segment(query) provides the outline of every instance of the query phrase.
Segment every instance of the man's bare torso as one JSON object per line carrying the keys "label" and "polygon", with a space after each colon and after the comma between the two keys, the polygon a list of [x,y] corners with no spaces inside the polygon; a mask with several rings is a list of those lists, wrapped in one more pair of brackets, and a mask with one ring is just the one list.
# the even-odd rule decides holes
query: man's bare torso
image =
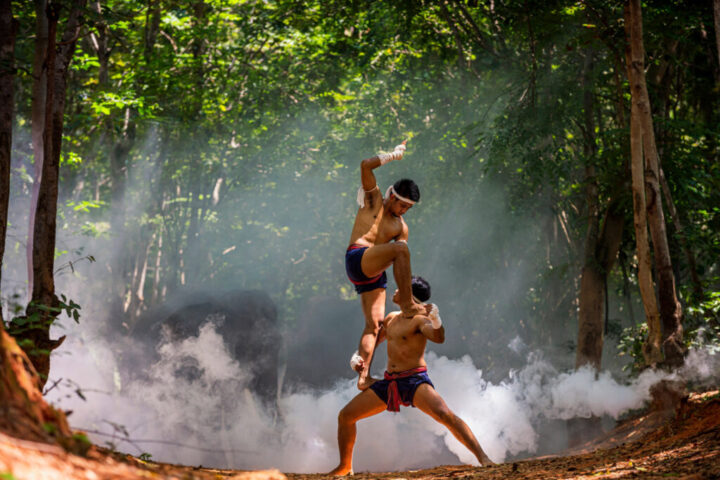
{"label": "man's bare torso", "polygon": [[387,340],[388,365],[387,372],[398,372],[426,365],[424,354],[428,338],[421,332],[420,327],[427,321],[427,317],[420,315],[410,318],[405,317],[398,312],[392,312],[387,317],[384,323],[385,336]]}
{"label": "man's bare torso", "polygon": [[387,243],[399,237],[403,230],[403,226],[404,222],[402,217],[396,217],[388,213],[383,204],[383,198],[377,188],[371,192],[368,192],[365,197],[365,206],[359,209],[353,227],[350,239],[350,244],[356,244],[370,247],[375,245]]}

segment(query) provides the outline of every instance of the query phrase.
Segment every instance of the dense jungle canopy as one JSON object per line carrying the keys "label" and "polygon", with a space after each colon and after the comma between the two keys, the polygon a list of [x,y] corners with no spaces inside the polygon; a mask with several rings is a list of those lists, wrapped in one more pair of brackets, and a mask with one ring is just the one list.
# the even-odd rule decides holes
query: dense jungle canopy
{"label": "dense jungle canopy", "polygon": [[[117,332],[128,332],[144,312],[192,289],[252,288],[267,291],[280,308],[282,323],[293,328],[310,300],[327,297],[357,302],[343,271],[343,256],[355,211],[360,161],[408,139],[407,157],[376,171],[382,189],[403,176],[420,184],[422,199],[408,214],[413,270],[433,282],[436,298],[456,325],[443,349],[469,353],[482,368],[502,375],[525,359],[506,347],[513,342],[543,348],[565,365],[574,365],[582,271],[589,265],[611,267],[594,289],[602,290],[603,332],[610,345],[602,364],[621,366],[616,344],[641,368],[647,327],[639,291],[630,173],[631,93],[626,54],[626,14],[621,3],[602,1],[480,1],[90,0],[50,1],[57,18],[57,52],[71,44],[64,105],[54,268],[59,290],[84,308],[81,322],[106,321]],[[642,3],[645,72],[661,170],[662,202],[686,345],[718,338],[720,299],[720,56],[718,52],[718,1],[653,0]],[[12,71],[13,98],[10,203],[2,280],[2,301],[6,321],[24,311],[28,301],[27,236],[35,173],[32,129],[36,116],[39,34],[46,1],[3,1],[15,19],[13,56],[4,55],[4,75]],[[609,264],[601,262],[602,232],[613,217],[618,247]]]}

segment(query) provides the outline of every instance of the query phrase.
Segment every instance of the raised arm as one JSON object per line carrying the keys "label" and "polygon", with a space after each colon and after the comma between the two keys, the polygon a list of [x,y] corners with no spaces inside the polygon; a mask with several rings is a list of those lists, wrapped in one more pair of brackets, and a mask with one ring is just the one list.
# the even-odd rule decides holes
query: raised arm
{"label": "raised arm", "polygon": [[375,156],[363,160],[361,164],[361,178],[362,186],[365,192],[369,192],[373,190],[377,187],[377,183],[373,170],[381,166],[381,162],[379,156]]}
{"label": "raised arm", "polygon": [[361,180],[363,188],[367,193],[373,190],[378,186],[373,171],[374,169],[391,161],[402,159],[405,149],[406,140],[399,145],[397,145],[392,153],[383,153],[364,160],[361,162]]}

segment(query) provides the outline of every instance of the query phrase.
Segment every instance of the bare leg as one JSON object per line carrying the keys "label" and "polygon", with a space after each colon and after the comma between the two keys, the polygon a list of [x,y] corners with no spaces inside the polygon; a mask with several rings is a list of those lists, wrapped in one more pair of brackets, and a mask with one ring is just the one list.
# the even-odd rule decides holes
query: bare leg
{"label": "bare leg", "polygon": [[356,425],[357,421],[379,413],[385,410],[386,406],[372,390],[366,390],[352,399],[340,412],[338,416],[338,444],[340,456],[340,462],[338,466],[329,473],[329,475],[344,476],[352,473],[352,459],[357,430]]}
{"label": "bare leg", "polygon": [[413,399],[414,405],[421,410],[443,425],[465,446],[474,454],[482,466],[495,465],[485,453],[468,425],[450,410],[440,395],[429,384],[422,384],[417,389]]}
{"label": "bare leg", "polygon": [[386,293],[385,289],[380,288],[361,294],[361,301],[363,313],[365,317],[365,325],[360,342],[358,351],[363,360],[362,369],[360,373],[357,385],[360,390],[364,390],[375,381],[369,376],[370,369],[380,327],[380,323],[384,318]]}
{"label": "bare leg", "polygon": [[424,308],[413,302],[412,295],[410,253],[406,242],[395,242],[391,243],[378,245],[368,248],[363,254],[361,261],[361,267],[365,275],[369,277],[373,277],[380,274],[384,271],[391,265],[393,265],[393,274],[400,294],[399,303],[404,315],[410,317],[424,313]]}

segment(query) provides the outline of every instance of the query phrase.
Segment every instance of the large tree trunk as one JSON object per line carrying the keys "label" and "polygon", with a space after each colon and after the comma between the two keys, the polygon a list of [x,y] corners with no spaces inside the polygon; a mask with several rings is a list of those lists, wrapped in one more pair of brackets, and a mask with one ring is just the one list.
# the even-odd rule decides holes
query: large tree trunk
{"label": "large tree trunk", "polygon": [[[12,14],[11,0],[0,0],[0,285],[1,283],[7,226],[9,198],[12,140],[12,126],[14,111],[14,50],[16,29],[17,25]],[[2,309],[0,304],[0,328],[3,324]]]}
{"label": "large tree trunk", "polygon": [[[87,452],[91,445],[84,436],[74,435],[70,429],[64,412],[55,409],[45,402],[41,389],[41,380],[25,353],[5,330],[0,321],[0,431],[21,439],[58,444],[70,452],[83,455]],[[0,3],[4,2],[9,0],[0,0]]]}
{"label": "large tree trunk", "polygon": [[640,0],[629,0],[628,12],[631,62],[629,68],[632,95],[633,111],[639,118],[645,165],[644,177],[645,185],[647,216],[653,243],[657,281],[665,364],[675,367],[682,365],[684,360],[685,348],[683,344],[682,311],[677,297],[668,242],[660,189],[659,159],[654,134],[652,117],[644,70],[644,51],[642,35],[642,16]]}
{"label": "large tree trunk", "polygon": [[[655,365],[663,360],[661,346],[662,340],[662,331],[653,282],[649,243],[647,227],[647,217],[643,170],[642,139],[642,130],[639,109],[636,99],[637,92],[633,87],[631,106],[630,144],[634,224],[638,262],[638,282],[648,327],[648,336],[643,346],[643,352],[646,365]],[[633,64],[635,52],[631,45],[633,38],[632,31],[632,22],[629,3],[625,4],[625,26],[627,39],[626,60],[627,74],[632,86],[636,83]]]}
{"label": "large tree trunk", "polygon": [[[604,338],[604,326],[603,315],[605,303],[605,288],[608,274],[611,269],[620,246],[622,235],[623,217],[618,208],[618,202],[612,199],[608,205],[601,231],[600,232],[600,202],[595,167],[597,149],[596,144],[594,114],[594,99],[591,82],[592,62],[592,51],[587,51],[583,77],[584,93],[584,120],[582,129],[584,137],[584,155],[586,159],[585,177],[587,212],[587,230],[584,249],[584,262],[582,267],[579,298],[578,331],[576,357],[576,369],[588,365],[600,371]],[[597,436],[601,431],[601,423],[598,417],[570,419],[567,424],[569,446],[579,445]]]}
{"label": "large tree trunk", "polygon": [[54,263],[59,169],[68,68],[80,30],[80,14],[87,0],[75,0],[69,15],[61,42],[56,45],[56,33],[60,9],[60,5],[52,3],[48,5],[48,34],[47,65],[52,67],[47,69],[47,91],[44,136],[44,157],[34,229],[33,260],[33,272],[34,282],[31,301],[26,310],[26,318],[23,324],[15,323],[14,328],[19,339],[30,340],[22,344],[40,376],[41,387],[46,382],[49,371],[49,360],[50,352],[59,346],[63,339],[51,340],[49,334],[50,326],[58,314],[59,300],[55,294],[54,277]]}
{"label": "large tree trunk", "polygon": [[33,78],[31,116],[31,133],[34,162],[33,163],[33,182],[31,192],[30,207],[28,219],[28,230],[26,246],[26,253],[28,284],[28,298],[31,298],[34,281],[33,274],[33,257],[32,253],[34,241],[33,233],[43,164],[44,148],[43,134],[45,123],[45,115],[47,84],[47,61],[48,31],[47,0],[35,0],[36,26],[36,35],[33,66]]}

